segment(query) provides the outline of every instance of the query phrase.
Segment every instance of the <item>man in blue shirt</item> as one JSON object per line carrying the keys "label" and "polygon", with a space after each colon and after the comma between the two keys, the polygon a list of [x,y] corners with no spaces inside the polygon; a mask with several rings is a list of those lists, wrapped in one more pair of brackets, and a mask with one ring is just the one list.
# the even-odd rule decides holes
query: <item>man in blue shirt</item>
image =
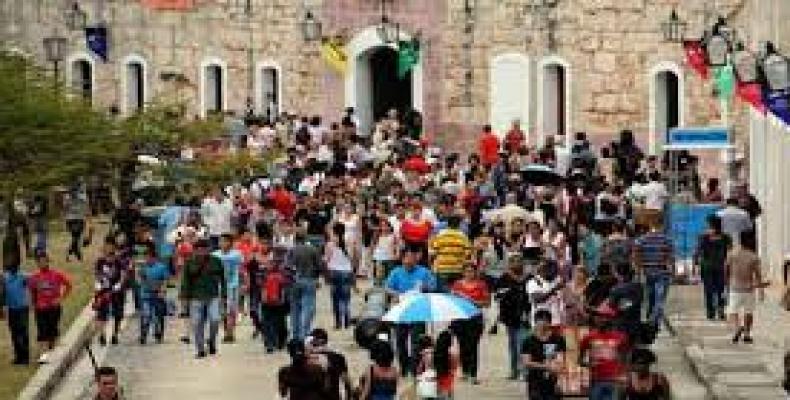
{"label": "man in blue shirt", "polygon": [[231,343],[235,341],[235,332],[236,320],[239,308],[240,300],[240,289],[242,277],[242,273],[241,269],[243,262],[243,255],[239,250],[233,249],[233,237],[229,234],[222,234],[220,240],[220,249],[211,254],[218,258],[223,266],[227,292],[226,299],[225,322],[224,320],[225,332],[224,343]]}
{"label": "man in blue shirt", "polygon": [[[428,292],[435,291],[437,286],[436,278],[430,270],[424,266],[416,264],[422,254],[419,248],[408,248],[403,256],[402,265],[391,271],[385,282],[384,288],[390,296],[396,300],[401,296],[410,292]],[[418,358],[417,341],[425,332],[425,325],[417,322],[417,324],[398,324],[395,329],[396,343],[401,372],[404,377],[410,373],[414,374],[417,366]]]}
{"label": "man in blue shirt", "polygon": [[155,340],[159,343],[163,341],[164,329],[165,303],[164,294],[165,285],[170,276],[170,269],[157,258],[156,247],[151,242],[147,249],[147,257],[145,261],[138,271],[138,278],[141,290],[140,330],[141,329],[139,341],[141,345],[145,345],[149,329],[153,322],[153,332]]}
{"label": "man in blue shirt", "polygon": [[15,356],[13,364],[18,365],[25,365],[29,363],[29,309],[30,303],[28,293],[28,276],[20,271],[18,265],[6,266],[5,270],[0,281],[0,320],[4,316],[7,307],[8,323]]}

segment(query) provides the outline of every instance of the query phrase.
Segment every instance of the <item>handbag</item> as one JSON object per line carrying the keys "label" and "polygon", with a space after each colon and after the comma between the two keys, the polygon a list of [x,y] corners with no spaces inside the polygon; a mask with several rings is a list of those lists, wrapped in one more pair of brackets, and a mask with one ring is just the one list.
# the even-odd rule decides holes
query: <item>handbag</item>
{"label": "handbag", "polygon": [[421,373],[417,377],[416,389],[417,399],[429,399],[438,397],[438,391],[437,374],[435,369],[427,369]]}

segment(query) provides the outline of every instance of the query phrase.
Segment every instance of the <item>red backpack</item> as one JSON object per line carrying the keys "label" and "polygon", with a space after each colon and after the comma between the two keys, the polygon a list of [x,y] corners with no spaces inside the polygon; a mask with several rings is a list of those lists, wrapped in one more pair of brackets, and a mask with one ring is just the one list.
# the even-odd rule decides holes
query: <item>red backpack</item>
{"label": "red backpack", "polygon": [[286,281],[285,274],[281,271],[270,271],[266,273],[263,282],[262,289],[263,293],[262,300],[264,305],[273,305],[275,306],[284,304]]}

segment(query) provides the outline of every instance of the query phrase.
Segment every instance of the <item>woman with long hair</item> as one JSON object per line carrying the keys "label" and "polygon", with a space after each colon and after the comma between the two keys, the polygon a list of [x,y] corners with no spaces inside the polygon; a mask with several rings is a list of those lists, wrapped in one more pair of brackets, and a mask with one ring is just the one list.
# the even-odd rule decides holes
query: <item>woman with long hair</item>
{"label": "woman with long hair", "polygon": [[354,270],[352,266],[353,252],[355,248],[354,243],[347,243],[347,238],[345,230],[345,225],[342,223],[335,223],[331,228],[329,240],[325,247],[325,254],[324,258],[327,266],[329,277],[329,281],[331,288],[331,295],[332,307],[335,320],[335,329],[348,328],[350,325],[350,309],[351,291],[354,284],[355,278]]}

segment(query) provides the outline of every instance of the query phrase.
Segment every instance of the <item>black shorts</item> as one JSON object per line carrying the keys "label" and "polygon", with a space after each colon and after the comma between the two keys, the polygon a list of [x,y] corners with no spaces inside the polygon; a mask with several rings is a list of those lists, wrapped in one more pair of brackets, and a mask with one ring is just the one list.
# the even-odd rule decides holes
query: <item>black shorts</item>
{"label": "black shorts", "polygon": [[37,338],[38,342],[53,341],[59,336],[59,324],[62,311],[60,306],[55,306],[47,308],[35,310],[35,317],[37,329]]}
{"label": "black shorts", "polygon": [[121,319],[124,315],[124,309],[125,297],[124,292],[113,292],[107,301],[103,301],[96,309],[96,319],[103,322],[108,321],[111,316],[117,319]]}

